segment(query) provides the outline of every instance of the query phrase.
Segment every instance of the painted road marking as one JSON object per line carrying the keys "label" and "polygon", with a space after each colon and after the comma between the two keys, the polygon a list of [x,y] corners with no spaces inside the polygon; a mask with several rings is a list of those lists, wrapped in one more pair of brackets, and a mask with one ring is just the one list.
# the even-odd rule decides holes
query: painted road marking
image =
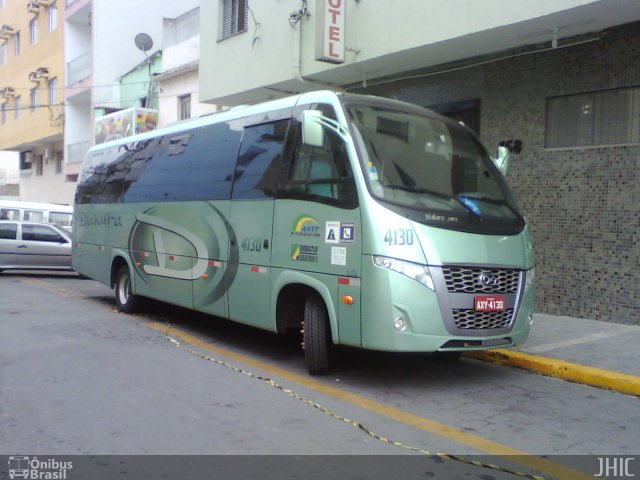
{"label": "painted road marking", "polygon": [[[411,413],[320,382],[313,379],[227,349],[212,345],[186,332],[173,327],[171,331],[174,336],[202,350],[210,352],[225,358],[262,371],[272,376],[276,376],[296,384],[377,414],[414,428],[449,439],[485,452],[489,454],[504,457],[510,462],[514,462],[536,471],[558,478],[567,479],[592,479],[590,475],[583,473],[505,445]],[[145,324],[154,330],[165,333],[168,325],[147,320]],[[129,316],[135,320],[141,317]]]}

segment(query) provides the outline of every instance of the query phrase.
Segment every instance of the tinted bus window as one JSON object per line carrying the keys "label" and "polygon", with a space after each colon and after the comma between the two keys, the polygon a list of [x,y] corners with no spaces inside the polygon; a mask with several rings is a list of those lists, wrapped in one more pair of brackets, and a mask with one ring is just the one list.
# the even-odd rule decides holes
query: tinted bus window
{"label": "tinted bus window", "polygon": [[92,203],[117,203],[121,201],[123,186],[132,175],[126,162],[128,155],[128,144],[108,149],[91,153],[85,162],[78,184],[75,201],[79,204]]}
{"label": "tinted bus window", "polygon": [[232,128],[229,123],[221,123],[200,128],[193,133],[188,152],[191,162],[188,181],[189,185],[189,190],[185,199],[190,200],[226,200],[230,199],[233,172],[242,134],[241,130]]}
{"label": "tinted bus window", "polygon": [[131,182],[125,188],[123,199],[125,203],[174,201],[186,198],[189,190],[188,180],[189,172],[189,155],[185,153],[189,150],[191,141],[193,136],[191,132],[168,135],[141,142],[137,146],[130,162]]}
{"label": "tinted bus window", "polygon": [[250,199],[274,197],[281,168],[283,147],[289,122],[287,119],[275,122],[252,126],[245,128],[240,151],[237,162],[234,179],[233,194],[233,199]]}

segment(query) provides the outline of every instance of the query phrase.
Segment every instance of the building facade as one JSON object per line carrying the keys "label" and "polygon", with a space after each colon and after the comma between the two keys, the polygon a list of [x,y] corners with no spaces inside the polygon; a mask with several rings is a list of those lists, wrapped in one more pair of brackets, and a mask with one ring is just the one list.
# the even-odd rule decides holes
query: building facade
{"label": "building facade", "polygon": [[[568,0],[561,2],[518,2],[499,0],[480,2],[421,0],[366,0],[270,1],[222,0],[201,5],[202,43],[211,47],[202,51],[200,63],[200,88],[202,100],[232,105],[258,101],[308,90],[327,88],[392,97],[434,109],[466,122],[491,150],[501,143],[512,146],[514,156],[509,181],[531,226],[537,259],[537,312],[636,324],[640,324],[640,163],[640,28],[639,2],[631,0]],[[233,74],[219,75],[219,65],[233,65]]]}
{"label": "building facade", "polygon": [[[68,160],[65,165],[65,177],[75,184],[86,152],[94,142],[95,133],[94,116],[111,113],[138,99],[122,97],[136,94],[137,89],[131,90],[120,81],[122,76],[144,62],[147,54],[156,51],[161,44],[163,17],[175,17],[198,5],[198,0],[186,0],[179,2],[168,2],[160,0],[113,0],[108,2],[93,0],[68,0],[66,15],[65,58],[68,75],[65,91],[65,148]],[[146,34],[152,43],[148,45],[136,39],[139,34]],[[140,86],[143,91],[148,90],[149,74]]]}
{"label": "building facade", "polygon": [[183,120],[217,112],[219,109],[216,105],[200,102],[199,85],[200,29],[200,8],[195,8],[175,18],[165,18],[163,24],[162,48],[163,54],[163,70],[153,78],[158,84],[161,91],[159,95],[159,125],[163,126]]}
{"label": "building facade", "polygon": [[12,150],[20,153],[20,196],[21,200],[61,203],[69,203],[75,186],[65,182],[64,169],[63,128],[64,123],[63,88],[65,82],[63,48],[63,28],[64,2],[60,0],[27,2],[18,0],[4,0],[0,5],[0,150]]}

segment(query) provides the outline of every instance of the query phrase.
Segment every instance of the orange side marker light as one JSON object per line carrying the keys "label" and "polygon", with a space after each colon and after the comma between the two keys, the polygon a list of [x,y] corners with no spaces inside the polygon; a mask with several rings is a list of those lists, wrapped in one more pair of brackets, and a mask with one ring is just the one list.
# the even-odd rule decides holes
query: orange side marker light
{"label": "orange side marker light", "polygon": [[345,304],[347,305],[351,305],[354,303],[354,299],[352,296],[348,295],[345,295],[341,297],[341,301]]}

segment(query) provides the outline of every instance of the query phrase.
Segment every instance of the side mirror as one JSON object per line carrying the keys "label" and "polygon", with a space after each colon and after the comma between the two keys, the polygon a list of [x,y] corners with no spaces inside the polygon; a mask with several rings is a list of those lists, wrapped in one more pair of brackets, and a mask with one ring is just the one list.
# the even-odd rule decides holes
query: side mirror
{"label": "side mirror", "polygon": [[57,238],[59,243],[61,244],[65,244],[69,242],[68,241],[64,236],[60,235]]}
{"label": "side mirror", "polygon": [[322,147],[324,144],[324,136],[323,127],[319,120],[323,115],[321,111],[317,110],[306,110],[302,112],[302,144],[314,147]]}
{"label": "side mirror", "polygon": [[508,147],[504,146],[498,146],[496,157],[492,159],[494,163],[497,167],[502,173],[502,174],[506,176],[508,172],[509,168],[510,156],[510,151]]}

